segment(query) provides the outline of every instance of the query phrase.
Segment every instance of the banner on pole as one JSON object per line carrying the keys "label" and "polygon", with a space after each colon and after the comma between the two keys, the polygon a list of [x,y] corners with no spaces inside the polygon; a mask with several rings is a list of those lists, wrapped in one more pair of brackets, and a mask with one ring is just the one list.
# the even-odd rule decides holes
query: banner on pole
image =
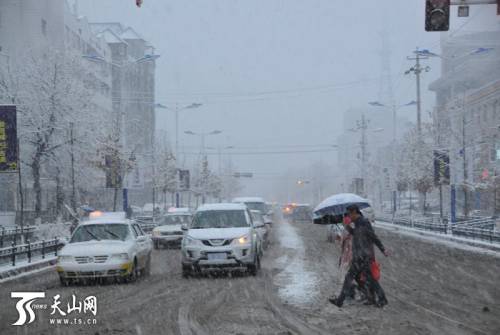
{"label": "banner on pole", "polygon": [[450,169],[449,165],[450,165],[449,155],[447,151],[443,150],[434,150],[434,183],[436,186],[441,185],[450,185]]}
{"label": "banner on pole", "polygon": [[18,168],[18,161],[17,128],[16,105],[0,105],[0,172],[15,172]]}

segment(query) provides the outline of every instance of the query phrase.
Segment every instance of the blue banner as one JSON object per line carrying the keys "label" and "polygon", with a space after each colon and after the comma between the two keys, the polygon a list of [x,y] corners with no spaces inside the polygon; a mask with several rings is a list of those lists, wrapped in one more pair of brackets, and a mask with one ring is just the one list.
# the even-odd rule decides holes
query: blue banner
{"label": "blue banner", "polygon": [[17,127],[16,106],[12,105],[0,105],[0,172],[15,172],[18,168],[18,156],[17,133]]}

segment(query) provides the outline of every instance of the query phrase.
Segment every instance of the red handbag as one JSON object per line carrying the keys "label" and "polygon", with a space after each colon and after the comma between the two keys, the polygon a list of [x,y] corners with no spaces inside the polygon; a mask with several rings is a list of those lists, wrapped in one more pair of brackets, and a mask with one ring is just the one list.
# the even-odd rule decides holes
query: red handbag
{"label": "red handbag", "polygon": [[380,264],[375,260],[373,260],[370,265],[371,272],[374,279],[374,280],[379,281],[380,277]]}

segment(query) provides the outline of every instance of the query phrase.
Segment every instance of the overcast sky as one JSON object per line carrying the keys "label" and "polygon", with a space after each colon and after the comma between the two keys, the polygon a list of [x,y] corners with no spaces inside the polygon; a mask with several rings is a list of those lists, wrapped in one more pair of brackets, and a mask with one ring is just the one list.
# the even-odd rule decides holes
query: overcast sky
{"label": "overcast sky", "polygon": [[[343,113],[350,107],[367,107],[367,102],[379,99],[382,68],[382,54],[389,54],[395,103],[402,104],[415,99],[415,77],[402,75],[412,64],[406,58],[417,46],[439,52],[439,33],[425,33],[424,28],[424,1],[406,0],[365,1],[319,0],[145,0],[141,9],[136,8],[134,0],[79,0],[80,13],[87,16],[90,21],[118,21],[133,28],[156,47],[156,52],[161,55],[157,62],[157,102],[169,106],[189,104],[193,102],[204,103],[200,108],[183,112],[181,116],[181,132],[188,130],[199,132],[221,129],[223,134],[207,138],[206,146],[235,146],[234,152],[248,151],[243,147],[261,147],[269,151],[298,149],[281,146],[312,145],[334,143],[342,124]],[[330,163],[335,162],[336,152],[287,155],[233,156],[233,161],[240,170],[266,174],[283,173],[289,166],[300,167],[320,159]],[[423,111],[432,111],[435,96],[427,90],[427,85],[440,76],[439,60],[430,60],[425,63],[433,69],[423,75]],[[173,113],[158,109],[158,130],[167,132],[173,144],[174,134]],[[452,19],[452,29],[471,30],[479,10],[473,8],[469,19]],[[200,143],[198,138],[183,134],[179,137],[187,152],[197,152]],[[267,179],[247,181],[248,192],[255,192]],[[382,33],[387,36],[390,48],[382,51]],[[410,121],[415,119],[415,108],[405,110]],[[217,156],[210,162],[217,167]]]}

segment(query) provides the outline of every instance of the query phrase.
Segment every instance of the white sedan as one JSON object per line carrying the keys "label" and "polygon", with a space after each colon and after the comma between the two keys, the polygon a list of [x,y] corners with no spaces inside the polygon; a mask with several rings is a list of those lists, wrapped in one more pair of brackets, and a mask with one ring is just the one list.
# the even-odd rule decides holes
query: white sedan
{"label": "white sedan", "polygon": [[188,208],[177,208],[173,209],[170,209],[168,213],[160,219],[159,225],[152,230],[152,241],[153,239],[155,249],[157,249],[161,246],[181,246],[182,239],[184,233],[182,229],[183,226],[187,228],[191,222],[192,218],[192,214]]}
{"label": "white sedan", "polygon": [[69,242],[61,249],[57,261],[56,270],[59,275],[61,284],[66,285],[77,279],[90,279],[116,277],[123,278],[129,281],[135,280],[139,274],[148,274],[150,269],[152,246],[152,241],[142,230],[138,224],[123,217],[102,215],[80,224],[75,230]]}

